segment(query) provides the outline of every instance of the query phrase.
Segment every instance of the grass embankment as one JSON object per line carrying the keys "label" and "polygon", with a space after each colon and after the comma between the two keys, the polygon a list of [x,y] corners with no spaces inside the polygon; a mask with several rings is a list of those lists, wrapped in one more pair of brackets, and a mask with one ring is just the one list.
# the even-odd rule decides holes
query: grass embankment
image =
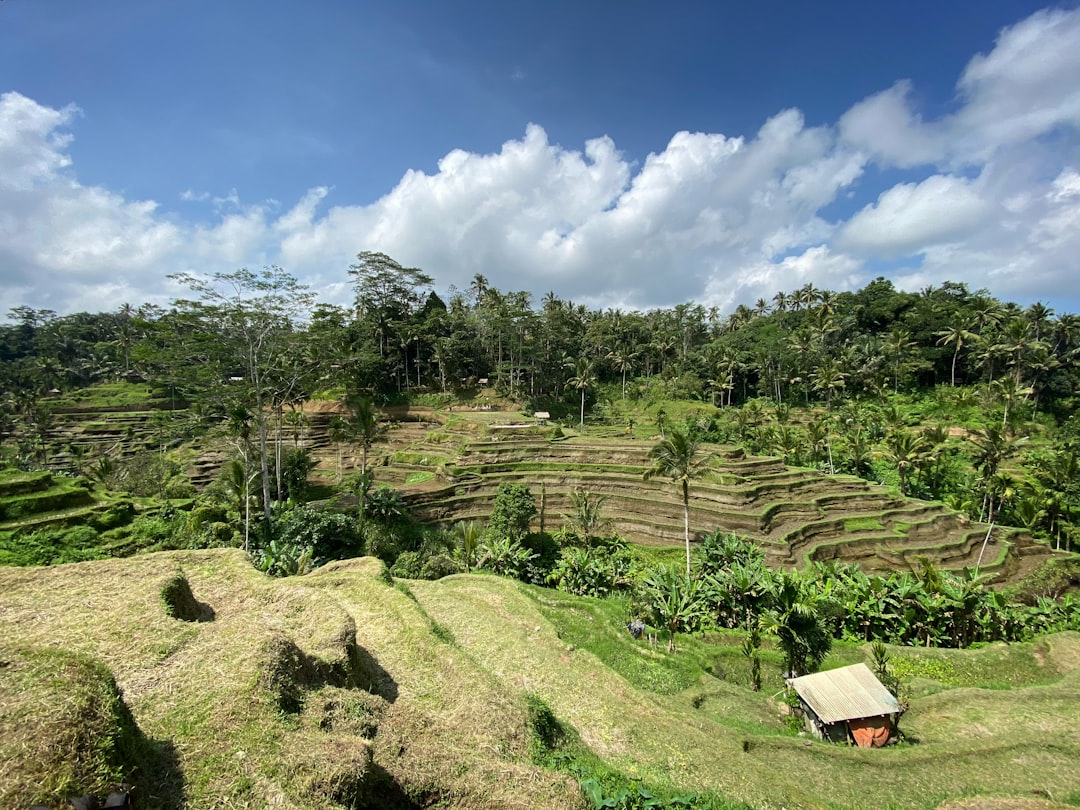
{"label": "grass embankment", "polygon": [[[872,788],[876,807],[932,808],[947,799],[976,795],[1047,796],[1080,805],[1080,733],[1074,719],[1080,700],[1080,634],[1064,633],[1033,642],[960,651],[891,648],[894,669],[908,679],[911,707],[901,724],[910,742],[877,752],[830,745],[791,734],[778,710],[780,655],[768,646],[762,652],[764,691],[754,693],[737,631],[679,638],[679,653],[666,654],[664,639],[635,641],[623,629],[627,608],[621,601],[585,599],[485,575],[459,575],[435,582],[386,582],[381,564],[371,559],[336,562],[300,579],[267,580],[237,550],[168,553],[47,568],[0,570],[0,691],[6,708],[0,728],[0,753],[25,744],[25,729],[37,729],[34,743],[65,758],[0,756],[0,788],[5,806],[62,800],[121,778],[133,780],[147,806],[533,808],[585,806],[575,780],[584,774],[638,781],[656,794],[696,793],[712,807],[861,808]],[[567,733],[540,758],[555,769],[537,767],[537,736],[548,711]],[[825,667],[869,660],[868,645],[837,644]],[[59,661],[74,674],[65,682],[26,663]],[[66,695],[104,694],[89,714]],[[102,748],[69,742],[88,738],[115,742]],[[112,677],[124,702],[108,698]],[[82,770],[67,768],[71,759],[91,764]],[[83,727],[107,729],[79,738]],[[18,701],[30,684],[45,685]]]}
{"label": "grass embankment", "polygon": [[144,405],[148,410],[169,402],[168,398],[162,393],[156,393],[144,383],[119,383],[105,383],[87,387],[49,397],[44,401],[53,409],[94,411],[121,408],[133,408]]}
{"label": "grass embankment", "polygon": [[[527,763],[528,731],[524,700],[439,637],[415,600],[381,580],[381,562],[364,560],[335,564],[301,580],[271,580],[254,570],[239,551],[169,553],[39,569],[0,569],[0,637],[19,648],[58,650],[94,660],[112,672],[141,735],[172,765],[150,769],[130,759],[98,768],[80,779],[49,782],[44,796],[19,786],[42,781],[24,767],[12,765],[0,772],[6,807],[46,801],[58,807],[67,796],[90,790],[121,776],[135,782],[142,802],[151,807],[413,808],[444,798],[446,807],[574,807],[579,794],[568,776],[543,772]],[[40,742],[61,749],[78,724],[74,721]],[[19,745],[23,727],[3,724],[0,746]],[[31,714],[40,720],[58,713],[53,700],[35,701]],[[18,690],[9,666],[0,670],[4,690]]]}

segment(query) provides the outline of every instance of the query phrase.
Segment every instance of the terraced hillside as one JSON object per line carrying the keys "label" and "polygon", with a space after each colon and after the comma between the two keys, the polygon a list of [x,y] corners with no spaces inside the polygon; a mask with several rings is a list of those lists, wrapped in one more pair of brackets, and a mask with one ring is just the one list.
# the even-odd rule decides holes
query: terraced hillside
{"label": "terraced hillside", "polygon": [[[553,438],[554,428],[523,422],[519,416],[491,411],[444,412],[415,407],[391,409],[385,433],[368,454],[378,481],[400,488],[418,519],[445,524],[467,519],[487,520],[496,488],[505,481],[529,484],[542,512],[534,528],[556,528],[570,509],[569,493],[581,487],[609,497],[604,509],[618,532],[632,542],[647,545],[674,545],[683,542],[683,515],[678,490],[665,479],[642,480],[652,442],[616,434]],[[812,561],[858,562],[867,572],[906,569],[923,556],[945,570],[973,566],[998,573],[998,583],[1024,576],[1053,554],[1048,546],[1015,529],[995,528],[984,548],[989,526],[975,524],[941,505],[899,497],[894,491],[851,476],[827,476],[815,470],[787,467],[776,457],[749,457],[736,448],[714,446],[712,470],[691,487],[691,526],[698,536],[719,529],[754,538],[764,549],[770,564],[801,567]],[[116,411],[85,409],[58,415],[54,463],[68,462],[63,452],[102,452],[110,446],[126,453],[181,430],[187,413],[143,409]],[[339,409],[334,403],[308,403],[300,426],[286,426],[270,439],[309,448],[318,464],[311,482],[329,484],[360,467],[360,447],[332,440],[331,424]],[[213,480],[229,455],[219,442],[202,441],[191,455],[186,474],[199,489]]]}
{"label": "terraced hillside", "polygon": [[[712,446],[713,463],[708,475],[690,487],[691,524],[698,537],[719,528],[753,538],[763,547],[771,564],[801,567],[812,561],[858,562],[868,572],[907,568],[923,556],[945,570],[977,565],[998,573],[1000,582],[1026,574],[1052,554],[1049,547],[1014,529],[995,528],[983,549],[989,526],[973,523],[942,505],[900,497],[893,491],[852,476],[829,476],[815,470],[786,467],[778,458],[746,456],[740,449]],[[608,496],[604,514],[612,518],[617,531],[632,542],[649,545],[674,545],[683,541],[683,511],[678,491],[668,480],[643,480],[652,441],[582,436],[553,440],[550,429],[537,425],[478,425],[465,419],[447,420],[438,414],[413,410],[410,422],[398,422],[375,452],[387,462],[376,470],[380,479],[400,487],[419,519],[439,523],[488,518],[495,490],[504,482],[528,483],[542,511],[535,528],[554,528],[570,508],[569,494],[577,487]]]}

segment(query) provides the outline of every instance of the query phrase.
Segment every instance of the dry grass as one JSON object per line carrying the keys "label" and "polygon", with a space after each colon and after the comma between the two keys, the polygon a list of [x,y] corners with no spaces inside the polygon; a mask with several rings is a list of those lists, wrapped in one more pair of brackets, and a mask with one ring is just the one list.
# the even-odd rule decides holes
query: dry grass
{"label": "dry grass", "polygon": [[[309,578],[273,581],[254,570],[238,551],[172,553],[51,568],[0,570],[0,635],[17,643],[79,654],[104,664],[114,676],[142,734],[168,756],[173,773],[134,773],[140,792],[150,807],[414,807],[438,797],[449,807],[572,807],[578,799],[575,785],[524,763],[527,736],[522,699],[476,668],[460,651],[437,640],[416,603],[381,580],[381,564],[370,559],[332,566]],[[179,604],[188,615],[198,607],[197,623],[171,616]],[[21,783],[17,773],[4,771],[3,788]],[[46,717],[51,701],[43,698],[34,704]],[[2,745],[14,739],[18,730],[5,727]],[[30,796],[20,787],[19,802]]]}
{"label": "dry grass", "polygon": [[[677,694],[659,695],[638,690],[592,654],[563,640],[540,604],[522,585],[489,576],[466,575],[394,588],[384,580],[381,562],[369,559],[333,563],[305,577],[274,581],[253,570],[239,551],[169,553],[40,569],[0,569],[0,636],[9,645],[0,674],[4,724],[0,724],[0,804],[29,804],[35,786],[49,784],[54,797],[67,788],[133,776],[146,808],[339,807],[574,808],[583,802],[570,777],[531,766],[527,697],[535,694],[607,765],[659,787],[715,792],[760,808],[863,807],[872,784],[877,807],[928,808],[979,794],[1080,800],[1080,729],[1080,634],[1061,634],[1031,645],[941,654],[955,672],[982,671],[991,665],[1023,671],[1023,687],[993,690],[936,686],[915,698],[903,725],[918,742],[876,752],[837,747],[786,735],[767,696],[707,676]],[[65,742],[94,712],[66,711],[68,686],[41,691],[26,662],[11,650],[53,650],[90,668],[68,681],[106,692],[111,673],[134,719],[135,754],[87,752],[81,759],[97,764],[77,779],[63,770],[77,748]],[[16,756],[20,730],[30,723],[65,756],[55,759]],[[99,715],[110,728],[123,728],[123,703]],[[662,656],[625,638],[627,656]],[[581,611],[582,622],[602,622],[602,612]]]}

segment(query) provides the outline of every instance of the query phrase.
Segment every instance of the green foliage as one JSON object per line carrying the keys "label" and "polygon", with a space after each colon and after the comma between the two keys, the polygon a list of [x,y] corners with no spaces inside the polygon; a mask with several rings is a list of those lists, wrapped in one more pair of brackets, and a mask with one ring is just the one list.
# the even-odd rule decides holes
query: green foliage
{"label": "green foliage", "polygon": [[675,636],[679,632],[691,632],[697,628],[701,619],[706,615],[701,582],[688,574],[663,566],[646,574],[643,583],[648,595],[650,611],[654,623],[668,631],[668,652],[676,652]]}
{"label": "green foliage", "polygon": [[532,494],[525,484],[515,483],[503,483],[498,488],[494,497],[491,516],[488,523],[486,535],[493,540],[504,540],[520,544],[528,533],[531,521],[539,514]]}
{"label": "green foliage", "polygon": [[357,534],[355,523],[348,515],[328,509],[315,509],[304,506],[292,506],[279,510],[274,526],[274,537],[282,547],[308,548],[316,566],[327,561],[355,556],[360,552],[360,540]]}
{"label": "green foliage", "polygon": [[623,543],[583,548],[575,547],[564,548],[546,581],[559,589],[576,595],[603,597],[628,584],[634,562]]}
{"label": "green foliage", "polygon": [[731,802],[718,797],[666,790],[648,786],[592,759],[569,760],[566,767],[578,780],[588,806],[597,810],[608,808],[615,810],[671,810],[675,808],[688,808],[692,810],[750,810],[745,804]]}
{"label": "green foliage", "polygon": [[371,490],[366,499],[366,518],[387,525],[392,525],[407,522],[409,518],[407,509],[401,495],[397,490],[387,486],[382,486]]}
{"label": "green foliage", "polygon": [[490,536],[480,547],[478,556],[477,567],[494,573],[528,582],[538,580],[536,569],[534,565],[537,555],[518,540],[513,540],[505,536]]}
{"label": "green foliage", "polygon": [[103,547],[99,532],[89,526],[77,526],[72,528],[44,529],[30,532],[0,531],[0,565],[28,566],[51,565],[100,559],[111,556],[109,549]]}
{"label": "green foliage", "polygon": [[553,755],[559,750],[570,735],[567,728],[556,716],[549,706],[538,696],[532,693],[526,693],[525,698],[527,717],[530,732],[529,751],[531,762],[540,765],[548,765],[552,763]]}
{"label": "green foliage", "polygon": [[424,561],[422,556],[419,552],[411,551],[401,552],[390,568],[390,572],[392,576],[407,579],[420,579],[422,568]]}
{"label": "green foliage", "polygon": [[313,569],[313,547],[296,542],[291,542],[275,537],[263,546],[254,550],[251,556],[255,567],[272,577],[283,577],[307,574]]}

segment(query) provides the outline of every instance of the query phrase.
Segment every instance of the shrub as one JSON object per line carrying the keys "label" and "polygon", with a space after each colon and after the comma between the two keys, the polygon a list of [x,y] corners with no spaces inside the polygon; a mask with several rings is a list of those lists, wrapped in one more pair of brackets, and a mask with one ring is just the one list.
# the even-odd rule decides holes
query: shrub
{"label": "shrub", "polygon": [[460,572],[460,568],[458,564],[450,555],[444,554],[437,554],[428,558],[424,563],[420,573],[421,579],[434,580]]}
{"label": "shrub", "polygon": [[423,560],[419,552],[408,551],[400,554],[391,567],[390,572],[392,576],[408,579],[420,579]]}

